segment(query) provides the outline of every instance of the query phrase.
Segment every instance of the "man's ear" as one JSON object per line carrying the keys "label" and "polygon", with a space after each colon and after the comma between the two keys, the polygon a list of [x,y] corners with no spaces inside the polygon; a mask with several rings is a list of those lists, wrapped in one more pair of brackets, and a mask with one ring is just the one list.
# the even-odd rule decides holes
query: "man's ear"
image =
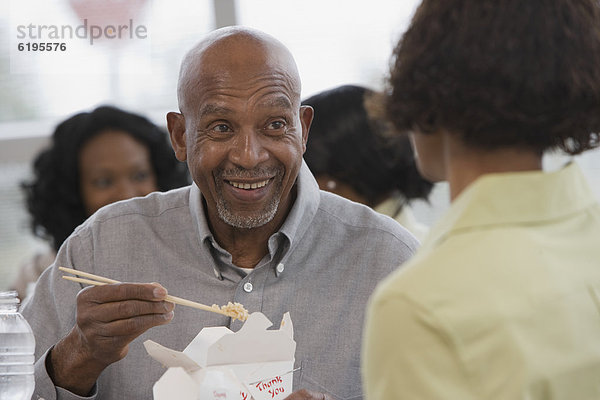
{"label": "man's ear", "polygon": [[313,107],[306,105],[300,107],[300,118],[302,130],[303,154],[306,150],[306,145],[308,138],[310,127],[311,126],[314,114]]}
{"label": "man's ear", "polygon": [[181,113],[173,112],[169,112],[167,115],[167,126],[170,136],[171,143],[175,153],[176,158],[180,161],[184,163],[187,159],[187,154],[185,121],[185,117]]}

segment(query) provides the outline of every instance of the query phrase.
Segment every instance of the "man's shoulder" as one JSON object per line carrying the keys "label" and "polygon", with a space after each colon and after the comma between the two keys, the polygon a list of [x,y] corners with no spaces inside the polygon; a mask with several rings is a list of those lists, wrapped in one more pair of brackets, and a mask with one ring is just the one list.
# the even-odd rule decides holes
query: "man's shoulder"
{"label": "man's shoulder", "polygon": [[402,242],[414,250],[418,247],[418,242],[411,233],[393,219],[385,215],[378,213],[368,206],[354,202],[340,196],[325,191],[321,191],[321,198],[318,217],[322,220],[329,224],[338,224],[346,227],[349,229],[357,229],[365,231],[368,234],[376,234],[394,237]]}
{"label": "man's shoulder", "polygon": [[95,213],[89,220],[90,223],[100,223],[129,216],[134,216],[157,217],[171,211],[180,209],[185,211],[189,210],[189,196],[190,186],[170,190],[167,192],[153,192],[143,197],[138,197],[113,203],[102,208]]}

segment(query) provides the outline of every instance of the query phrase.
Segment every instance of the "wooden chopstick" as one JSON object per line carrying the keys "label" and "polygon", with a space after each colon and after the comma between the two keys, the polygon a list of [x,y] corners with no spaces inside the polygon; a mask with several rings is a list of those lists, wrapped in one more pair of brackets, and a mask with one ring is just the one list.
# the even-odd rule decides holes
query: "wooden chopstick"
{"label": "wooden chopstick", "polygon": [[[80,278],[71,276],[63,275],[62,278],[68,280],[86,284],[99,286],[109,284],[121,283],[120,281],[114,280],[89,273],[69,268],[58,266],[59,270],[76,275],[82,276],[85,278]],[[237,317],[219,309],[175,296],[166,295],[165,300],[173,303],[212,312],[218,313],[226,316],[238,318]]]}
{"label": "wooden chopstick", "polygon": [[[117,283],[122,283],[119,281],[103,277],[82,271],[64,267],[58,267],[61,271],[84,277],[85,278],[90,278],[95,281],[112,284]],[[66,279],[65,275],[62,277]]]}
{"label": "wooden chopstick", "polygon": [[91,285],[95,285],[99,286],[108,284],[109,283],[97,281],[89,279],[75,277],[73,276],[69,276],[63,275],[62,278],[68,280],[75,282],[77,282]]}

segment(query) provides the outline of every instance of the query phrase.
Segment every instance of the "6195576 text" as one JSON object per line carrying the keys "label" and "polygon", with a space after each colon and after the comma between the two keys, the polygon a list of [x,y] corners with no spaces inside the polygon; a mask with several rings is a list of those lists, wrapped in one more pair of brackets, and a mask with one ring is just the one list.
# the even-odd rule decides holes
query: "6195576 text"
{"label": "6195576 text", "polygon": [[44,42],[40,43],[34,42],[19,42],[17,46],[18,51],[28,51],[28,52],[32,51],[36,52],[53,51],[57,52],[58,51],[64,52],[67,48],[66,43],[62,42]]}

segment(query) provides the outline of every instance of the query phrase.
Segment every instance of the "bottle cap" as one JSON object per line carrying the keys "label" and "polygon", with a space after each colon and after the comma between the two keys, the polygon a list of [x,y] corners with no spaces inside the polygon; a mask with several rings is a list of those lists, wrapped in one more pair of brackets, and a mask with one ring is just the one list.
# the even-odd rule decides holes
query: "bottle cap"
{"label": "bottle cap", "polygon": [[6,291],[0,292],[0,304],[19,304],[20,302],[19,298],[17,297],[18,295],[16,291],[12,290],[13,291]]}

